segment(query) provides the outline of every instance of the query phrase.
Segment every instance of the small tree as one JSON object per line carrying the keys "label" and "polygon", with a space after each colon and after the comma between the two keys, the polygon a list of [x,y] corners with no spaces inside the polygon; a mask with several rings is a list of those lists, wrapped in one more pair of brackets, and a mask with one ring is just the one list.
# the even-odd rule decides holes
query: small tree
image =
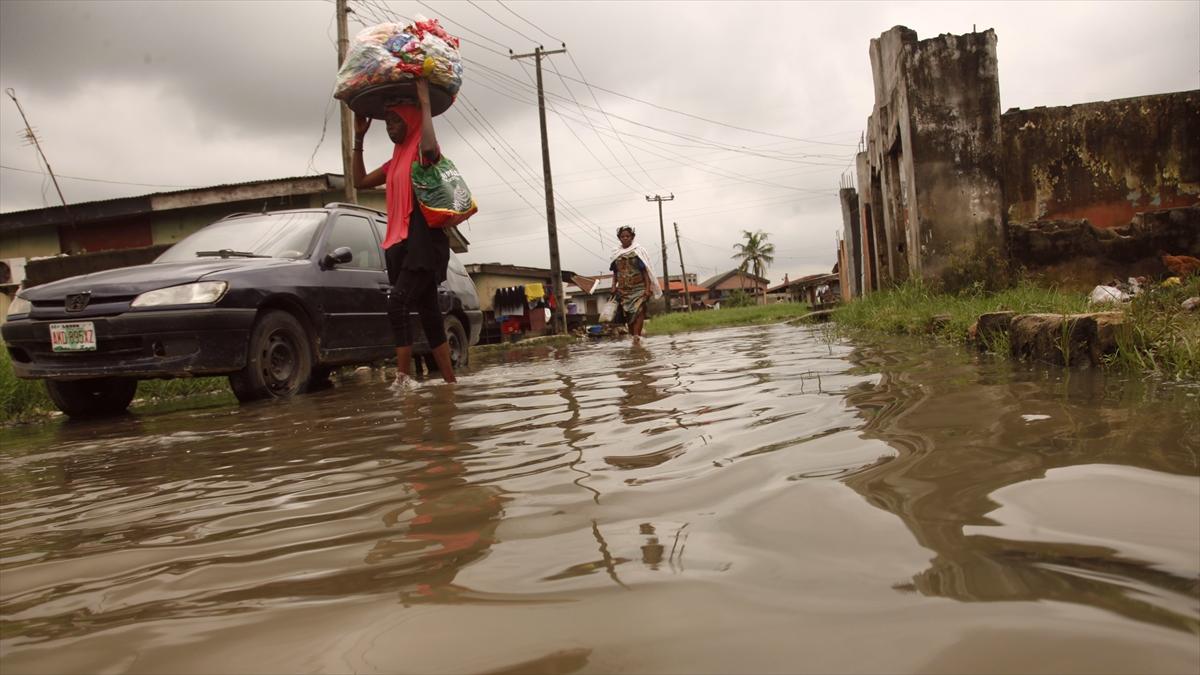
{"label": "small tree", "polygon": [[[769,265],[773,263],[774,245],[767,242],[769,235],[760,230],[753,232],[744,229],[743,234],[745,241],[734,245],[736,252],[731,258],[740,261],[738,269],[744,276],[749,269],[756,277],[764,277]],[[762,289],[762,302],[765,302],[765,289]]]}
{"label": "small tree", "polygon": [[737,289],[733,291],[721,301],[722,308],[731,308],[753,306],[757,301],[755,297],[741,289]]}

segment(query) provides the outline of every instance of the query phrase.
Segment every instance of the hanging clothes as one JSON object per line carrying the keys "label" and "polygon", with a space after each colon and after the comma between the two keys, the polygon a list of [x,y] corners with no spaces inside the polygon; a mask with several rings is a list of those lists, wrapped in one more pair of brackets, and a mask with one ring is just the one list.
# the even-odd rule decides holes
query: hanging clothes
{"label": "hanging clothes", "polygon": [[513,286],[496,289],[493,302],[493,311],[497,320],[510,316],[523,316],[526,311],[526,292],[524,286]]}
{"label": "hanging clothes", "polygon": [[542,299],[545,294],[545,290],[543,284],[539,283],[524,284],[525,296],[526,302],[532,304]]}

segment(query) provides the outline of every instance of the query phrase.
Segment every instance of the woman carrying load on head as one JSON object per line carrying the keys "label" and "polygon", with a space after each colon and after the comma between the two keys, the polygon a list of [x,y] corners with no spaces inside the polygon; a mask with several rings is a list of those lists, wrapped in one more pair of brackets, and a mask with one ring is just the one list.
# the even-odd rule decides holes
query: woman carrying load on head
{"label": "woman carrying load on head", "polygon": [[649,255],[641,245],[634,243],[635,231],[631,226],[622,226],[616,232],[621,245],[610,254],[610,269],[613,273],[613,300],[619,302],[624,313],[629,330],[635,343],[640,341],[649,298],[660,298],[662,293],[649,261]]}
{"label": "woman carrying load on head", "polygon": [[372,123],[370,118],[356,115],[353,155],[353,175],[355,188],[362,189],[386,185],[387,220],[386,238],[383,245],[391,289],[388,300],[388,316],[393,330],[396,347],[397,371],[396,386],[407,389],[412,386],[412,339],[409,317],[410,311],[416,310],[435,362],[444,380],[448,382],[456,381],[437,296],[437,286],[445,280],[449,256],[449,239],[443,230],[429,227],[414,195],[411,175],[413,162],[420,159],[422,166],[433,165],[441,157],[432,121],[427,80],[418,77],[415,82],[419,105],[397,105],[390,109],[385,119],[388,135],[395,145],[392,159],[370,173],[365,172],[362,151],[363,138]]}

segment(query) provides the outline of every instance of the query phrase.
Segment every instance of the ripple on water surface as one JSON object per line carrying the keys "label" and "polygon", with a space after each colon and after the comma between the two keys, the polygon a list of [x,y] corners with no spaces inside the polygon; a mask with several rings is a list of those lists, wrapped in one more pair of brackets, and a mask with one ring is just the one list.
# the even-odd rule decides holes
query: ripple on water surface
{"label": "ripple on water surface", "polygon": [[371,373],[287,403],[133,415],[107,423],[65,423],[0,432],[0,651],[10,672],[181,671],[615,671],[967,671],[1120,669],[1167,671],[1200,667],[1198,400],[1194,389],[1024,367],[923,343],[854,346],[803,327],[775,326],[719,330],[647,339],[644,348],[605,342],[490,356],[455,387],[428,384],[402,397]]}

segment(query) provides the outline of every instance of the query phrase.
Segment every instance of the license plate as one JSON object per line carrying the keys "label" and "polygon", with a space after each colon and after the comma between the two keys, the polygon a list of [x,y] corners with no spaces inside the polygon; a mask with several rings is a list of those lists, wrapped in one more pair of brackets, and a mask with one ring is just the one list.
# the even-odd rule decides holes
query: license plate
{"label": "license plate", "polygon": [[52,352],[95,351],[98,347],[93,322],[74,322],[72,323],[52,323],[49,327]]}

